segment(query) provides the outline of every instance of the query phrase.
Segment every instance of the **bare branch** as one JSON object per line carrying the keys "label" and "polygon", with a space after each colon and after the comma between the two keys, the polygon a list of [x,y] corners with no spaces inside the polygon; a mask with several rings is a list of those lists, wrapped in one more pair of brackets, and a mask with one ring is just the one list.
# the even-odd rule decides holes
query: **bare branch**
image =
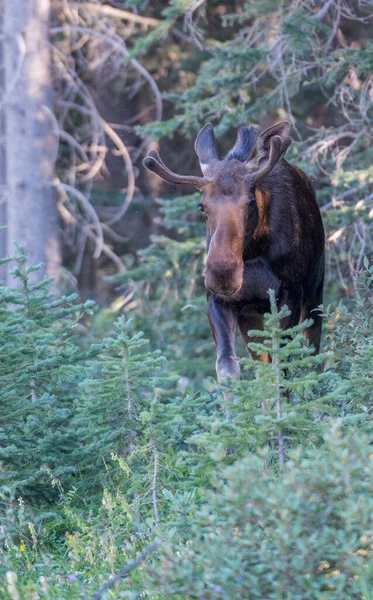
{"label": "bare branch", "polygon": [[129,52],[123,40],[119,41],[111,38],[107,35],[91,28],[71,25],[72,26],[54,27],[50,29],[51,34],[64,33],[79,33],[84,34],[101,39],[113,47],[126,58],[131,65],[147,80],[153,92],[156,105],[156,120],[162,120],[162,98],[158,87],[154,79],[150,74],[136,59],[131,57]]}
{"label": "bare branch", "polygon": [[102,228],[100,222],[96,213],[89,201],[80,191],[73,187],[56,179],[54,183],[55,183],[56,187],[62,189],[69,194],[75,197],[81,204],[91,218],[94,225],[97,233],[96,244],[96,248],[93,256],[96,260],[100,255],[103,249],[104,238]]}
{"label": "bare branch", "polygon": [[118,155],[122,157],[127,171],[128,181],[127,194],[121,208],[107,223],[108,225],[112,225],[119,221],[125,214],[133,198],[135,190],[135,177],[130,156],[124,142],[108,123],[102,120],[103,127],[105,132],[108,136],[115,144],[118,150]]}
{"label": "bare branch", "polygon": [[[110,248],[107,244],[103,243],[102,246],[102,252],[115,264],[118,269],[118,271],[123,273],[127,271],[126,267],[120,259]],[[57,205],[59,213],[65,222],[70,225],[78,225],[78,220],[67,208],[63,201],[59,201]],[[87,224],[79,226],[83,234],[83,237],[87,237],[91,239],[97,246],[97,237]],[[77,272],[79,272],[79,265],[77,265]]]}
{"label": "bare branch", "polygon": [[161,538],[156,538],[153,542],[148,545],[138,558],[132,561],[118,572],[116,576],[115,576],[107,582],[102,587],[97,593],[93,595],[92,600],[100,600],[103,596],[105,592],[113,587],[117,583],[122,579],[128,575],[134,569],[141,565],[148,556],[157,549],[162,542]]}
{"label": "bare branch", "polygon": [[97,4],[90,2],[86,2],[83,4],[76,2],[71,2],[70,5],[78,9],[87,9],[91,12],[95,12],[101,14],[117,19],[128,21],[141,25],[147,28],[150,27],[156,27],[163,22],[154,18],[141,16],[126,10],[117,8],[107,5]]}

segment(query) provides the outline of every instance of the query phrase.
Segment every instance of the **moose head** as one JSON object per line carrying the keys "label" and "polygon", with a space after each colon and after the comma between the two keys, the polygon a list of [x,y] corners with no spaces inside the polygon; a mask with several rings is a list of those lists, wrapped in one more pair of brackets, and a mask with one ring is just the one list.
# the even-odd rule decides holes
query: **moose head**
{"label": "moose head", "polygon": [[199,207],[206,219],[208,250],[205,273],[205,284],[207,289],[220,296],[233,297],[241,288],[243,283],[244,267],[243,255],[245,244],[249,243],[258,225],[260,214],[260,207],[258,207],[256,189],[258,185],[276,166],[283,157],[291,143],[289,122],[283,121],[260,133],[259,127],[239,127],[236,143],[222,161],[219,157],[213,126],[209,123],[203,127],[196,138],[195,149],[198,156],[203,177],[178,175],[167,168],[157,152],[151,151],[144,160],[144,166],[167,182],[173,184],[186,184],[198,188],[203,193]]}

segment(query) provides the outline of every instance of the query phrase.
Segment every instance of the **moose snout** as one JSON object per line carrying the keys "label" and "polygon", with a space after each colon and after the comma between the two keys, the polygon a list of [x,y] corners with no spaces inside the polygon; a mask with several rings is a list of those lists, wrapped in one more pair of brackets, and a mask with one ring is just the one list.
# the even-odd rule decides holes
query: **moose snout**
{"label": "moose snout", "polygon": [[226,296],[231,296],[238,292],[242,286],[243,280],[243,262],[216,263],[211,261],[207,261],[205,272],[205,285],[208,290],[219,295]]}

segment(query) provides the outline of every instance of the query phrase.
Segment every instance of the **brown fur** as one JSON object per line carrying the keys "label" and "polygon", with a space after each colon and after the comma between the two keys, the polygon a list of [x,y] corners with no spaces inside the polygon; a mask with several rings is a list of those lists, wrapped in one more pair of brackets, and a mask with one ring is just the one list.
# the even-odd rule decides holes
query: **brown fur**
{"label": "brown fur", "polygon": [[[197,139],[196,148],[204,174],[203,178],[179,176],[168,171],[159,158],[156,165],[145,164],[167,180],[179,178],[179,183],[189,183],[194,179],[194,185],[202,190],[203,194],[200,206],[206,217],[208,250],[205,273],[205,284],[208,291],[208,310],[212,331],[217,348],[217,371],[219,379],[228,376],[239,377],[239,370],[235,353],[235,339],[237,326],[248,344],[247,330],[263,328],[263,314],[269,310],[268,289],[275,289],[279,307],[286,304],[292,313],[282,321],[283,329],[296,325],[302,320],[312,318],[314,322],[304,333],[319,353],[322,321],[318,313],[313,311],[322,303],[324,272],[324,230],[314,191],[308,178],[299,168],[288,163],[283,157],[292,140],[288,136],[291,124],[283,121],[260,134],[257,128],[241,128],[234,148],[224,160],[219,160],[212,125],[204,126]],[[255,144],[257,149],[257,159],[251,159]]]}

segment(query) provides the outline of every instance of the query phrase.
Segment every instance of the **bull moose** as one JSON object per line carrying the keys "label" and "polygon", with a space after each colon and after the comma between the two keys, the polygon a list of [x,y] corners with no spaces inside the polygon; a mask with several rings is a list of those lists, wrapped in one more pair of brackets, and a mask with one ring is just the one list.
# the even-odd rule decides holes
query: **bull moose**
{"label": "bull moose", "polygon": [[284,120],[263,131],[254,126],[238,128],[236,144],[221,161],[219,157],[213,126],[207,123],[198,134],[195,145],[203,177],[178,175],[168,169],[157,152],[151,151],[144,160],[144,166],[170,184],[188,184],[202,191],[199,207],[206,219],[207,231],[207,258],[205,272],[205,282],[208,298],[208,314],[217,350],[216,370],[219,380],[226,377],[239,378],[240,370],[235,351],[236,332],[238,326],[246,344],[250,341],[248,330],[263,329],[264,313],[269,311],[268,290],[274,288],[279,308],[286,304],[292,313],[281,321],[283,329],[294,326],[305,319],[312,318],[314,322],[304,332],[315,352],[319,353],[322,323],[321,315],[315,309],[322,303],[324,274],[324,230],[313,187],[304,172],[284,159],[285,154],[292,141],[289,136],[291,124]]}

